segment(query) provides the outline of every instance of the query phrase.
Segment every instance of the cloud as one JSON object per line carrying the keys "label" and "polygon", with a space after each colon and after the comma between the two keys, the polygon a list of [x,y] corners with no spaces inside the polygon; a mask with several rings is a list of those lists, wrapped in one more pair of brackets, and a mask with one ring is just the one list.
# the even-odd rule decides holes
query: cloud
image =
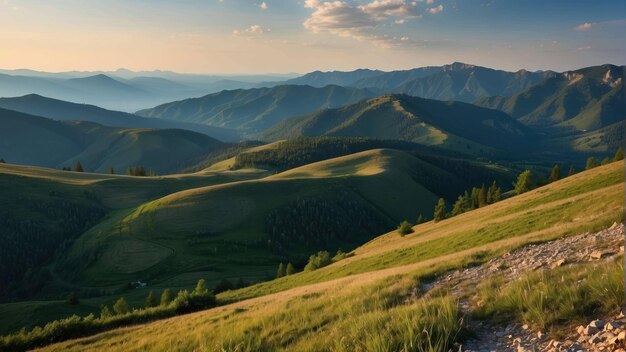
{"label": "cloud", "polygon": [[360,5],[353,5],[345,1],[337,0],[333,1],[305,0],[305,7],[315,10],[304,22],[302,26],[314,33],[328,33],[344,37],[349,37],[359,40],[371,40],[380,44],[388,41],[386,36],[375,35],[374,28],[388,21],[392,21],[397,24],[403,24],[412,19],[416,19],[421,17],[417,7],[417,1],[397,0],[376,0]]}
{"label": "cloud", "polygon": [[585,22],[585,23],[579,25],[575,27],[575,30],[582,31],[587,31],[592,29],[593,28],[593,24],[589,22]]}
{"label": "cloud", "polygon": [[443,4],[442,6],[441,4],[437,6],[429,9],[429,13],[434,14],[432,15],[437,14],[442,12],[444,8],[443,9]]}
{"label": "cloud", "polygon": [[264,10],[268,9],[268,7],[267,3],[263,1],[259,6],[260,8]]}
{"label": "cloud", "polygon": [[238,36],[258,36],[271,31],[271,29],[267,28],[263,28],[262,26],[258,25],[251,25],[251,26],[243,30],[239,30],[237,29],[233,31],[233,35]]}

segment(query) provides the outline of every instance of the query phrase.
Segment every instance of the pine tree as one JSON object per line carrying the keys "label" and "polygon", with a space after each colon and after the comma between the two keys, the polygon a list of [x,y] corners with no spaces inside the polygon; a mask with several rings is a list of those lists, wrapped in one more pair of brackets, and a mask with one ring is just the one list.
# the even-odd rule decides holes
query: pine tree
{"label": "pine tree", "polygon": [[435,207],[434,216],[433,218],[435,222],[437,222],[445,219],[446,217],[446,203],[444,198],[440,198],[436,206]]}
{"label": "pine tree", "polygon": [[283,263],[281,262],[278,267],[277,271],[276,278],[280,278],[285,276],[286,275],[286,271]]}
{"label": "pine tree", "polygon": [[192,292],[191,295],[202,296],[208,294],[208,290],[206,287],[206,283],[205,279],[201,278],[202,279],[199,279],[196,286]]}
{"label": "pine tree", "polygon": [[423,217],[422,214],[420,214],[417,219],[416,222],[416,224],[421,224],[426,222],[427,221],[426,218]]}
{"label": "pine tree", "polygon": [[552,169],[548,182],[551,183],[559,180],[560,178],[560,169],[559,165],[555,165]]}
{"label": "pine tree", "polygon": [[154,307],[158,305],[158,303],[155,296],[154,295],[152,289],[148,294],[146,298],[145,305],[146,308],[149,308]]}
{"label": "pine tree", "polygon": [[574,175],[576,172],[576,170],[574,166],[572,165],[569,170],[568,173],[568,177]]}
{"label": "pine tree", "polygon": [[109,318],[113,315],[111,311],[108,306],[104,305],[101,306],[100,318],[103,319]]}
{"label": "pine tree", "polygon": [[0,163],[6,163],[4,159],[2,158],[0,158]]}
{"label": "pine tree", "polygon": [[80,162],[81,161],[78,161],[75,166],[74,169],[75,172],[84,172],[82,165]]}
{"label": "pine tree", "polygon": [[497,185],[495,179],[492,184],[488,189],[487,196],[487,204],[491,204],[495,203],[500,200],[498,195],[497,197],[497,195],[499,188]]}
{"label": "pine tree", "polygon": [[114,175],[115,173],[114,169],[111,165],[111,167],[109,167],[109,174]]}
{"label": "pine tree", "polygon": [[161,293],[160,304],[161,306],[165,306],[169,305],[172,299],[171,295],[171,291],[170,289],[166,289]]}
{"label": "pine tree", "polygon": [[295,268],[292,263],[288,263],[286,267],[286,274],[287,276],[295,274],[296,272]]}
{"label": "pine tree", "polygon": [[611,163],[612,159],[608,158],[610,157],[606,157],[601,161],[601,165],[606,165],[610,163]]}
{"label": "pine tree", "polygon": [[451,216],[454,216],[459,215],[465,212],[466,210],[465,208],[467,201],[464,196],[465,195],[460,195],[457,199],[457,201],[455,202],[451,211]]}
{"label": "pine tree", "polygon": [[593,157],[589,157],[586,162],[586,165],[585,170],[589,170],[598,166],[599,166],[599,164],[597,160]]}
{"label": "pine tree", "polygon": [[478,193],[478,207],[484,207],[486,204],[487,206],[487,191],[484,184],[483,184],[480,189]]}
{"label": "pine tree", "polygon": [[624,158],[624,152],[622,148],[620,147],[619,147],[616,152],[613,158],[613,161],[617,161],[625,159]]}
{"label": "pine tree", "polygon": [[525,170],[518,176],[517,180],[514,184],[514,189],[517,195],[519,195],[535,188],[534,174],[529,170]]}
{"label": "pine tree", "polygon": [[412,228],[412,224],[405,220],[404,221],[400,223],[397,229],[398,233],[402,236],[404,236],[413,232]]}
{"label": "pine tree", "polygon": [[479,207],[479,194],[480,190],[478,188],[474,187],[473,187],[471,191],[471,208],[467,210],[475,209]]}
{"label": "pine tree", "polygon": [[131,310],[130,306],[128,304],[123,297],[120,297],[116,302],[113,307],[113,311],[118,315],[128,314]]}

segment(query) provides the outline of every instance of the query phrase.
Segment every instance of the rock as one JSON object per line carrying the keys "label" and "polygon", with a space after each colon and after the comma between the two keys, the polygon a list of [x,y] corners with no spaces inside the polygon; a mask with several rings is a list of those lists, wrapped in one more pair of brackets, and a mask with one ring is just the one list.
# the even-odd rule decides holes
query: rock
{"label": "rock", "polygon": [[617,335],[617,339],[620,341],[622,341],[626,340],[626,332],[621,332]]}
{"label": "rock", "polygon": [[522,327],[523,330],[528,330],[529,327],[528,324],[524,324]]}
{"label": "rock", "polygon": [[580,336],[581,335],[585,334],[585,327],[581,325],[577,328],[577,332]]}
{"label": "rock", "polygon": [[582,335],[586,335],[588,336],[596,334],[599,330],[599,329],[595,327],[590,325],[584,328],[583,333]]}
{"label": "rock", "polygon": [[602,257],[612,254],[609,252],[604,252],[597,250],[595,251],[594,251],[590,254],[590,258],[596,260],[600,260],[598,259],[604,258]]}
{"label": "rock", "polygon": [[601,320],[598,319],[591,322],[588,326],[596,328],[599,330],[603,328],[605,324],[605,322]]}
{"label": "rock", "polygon": [[567,263],[565,259],[559,259],[551,264],[551,268],[554,268],[559,267]]}
{"label": "rock", "polygon": [[594,335],[587,341],[592,344],[596,344],[601,342],[603,341],[601,337],[597,334]]}
{"label": "rock", "polygon": [[605,323],[604,330],[608,331],[616,329],[620,327],[620,324],[619,324],[615,322],[610,322],[606,324]]}

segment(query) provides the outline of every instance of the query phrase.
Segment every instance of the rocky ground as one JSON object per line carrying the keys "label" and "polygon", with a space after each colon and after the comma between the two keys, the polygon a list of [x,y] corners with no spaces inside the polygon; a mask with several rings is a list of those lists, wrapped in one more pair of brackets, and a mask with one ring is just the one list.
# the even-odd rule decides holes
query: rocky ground
{"label": "rocky ground", "polygon": [[[615,224],[608,229],[595,233],[588,233],[544,243],[529,245],[493,259],[482,265],[450,272],[433,283],[426,285],[420,290],[427,295],[439,289],[444,289],[458,297],[463,310],[468,314],[471,310],[471,303],[466,295],[482,281],[496,274],[503,278],[505,283],[515,280],[522,275],[533,271],[548,270],[558,267],[591,261],[610,260],[624,252],[624,224]],[[558,340],[553,339],[544,332],[533,330],[526,325],[517,325],[513,323],[507,326],[497,325],[482,321],[468,321],[469,327],[475,334],[475,338],[465,342],[460,350],[470,352],[497,351],[626,351],[622,346],[626,346],[626,318],[621,314],[616,317],[603,317],[577,329],[573,328],[570,334],[566,334],[566,338]]]}

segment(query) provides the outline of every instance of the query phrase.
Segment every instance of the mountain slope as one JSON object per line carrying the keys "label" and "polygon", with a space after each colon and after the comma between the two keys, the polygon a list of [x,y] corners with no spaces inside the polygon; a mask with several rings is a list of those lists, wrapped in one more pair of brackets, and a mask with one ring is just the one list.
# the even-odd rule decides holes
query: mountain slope
{"label": "mountain slope", "polygon": [[125,172],[127,167],[141,166],[159,172],[170,172],[184,166],[196,158],[222,146],[219,141],[199,133],[183,130],[127,129],[108,127],[89,122],[77,121],[61,122],[0,108],[0,154],[7,162],[52,167],[73,166],[75,162],[80,161],[85,169],[90,171],[107,172],[110,166],[116,168],[118,172]]}
{"label": "mountain slope", "polygon": [[595,130],[623,121],[626,116],[626,92],[624,88],[624,67],[619,67],[612,65],[602,65],[563,73],[548,79],[516,95],[509,97],[492,97],[479,100],[477,104],[506,112],[526,125],[542,127],[553,127],[564,130],[588,131]]}
{"label": "mountain slope", "polygon": [[464,103],[435,101],[402,95],[390,95],[369,100],[337,109],[329,109],[307,116],[287,120],[265,132],[264,138],[271,140],[287,139],[302,136],[358,136],[383,139],[396,139],[471,153],[495,149],[515,151],[525,147],[536,137],[531,131],[505,114]]}
{"label": "mountain slope", "polygon": [[[454,333],[463,326],[464,318],[459,312],[458,302],[444,290],[425,294],[434,278],[451,270],[477,266],[525,245],[603,229],[622,218],[624,190],[622,164],[614,163],[566,179],[517,197],[437,223],[431,222],[414,227],[414,234],[402,237],[394,231],[381,236],[354,251],[354,255],[318,270],[304,272],[246,288],[223,293],[217,298],[226,305],[201,312],[49,346],[47,351],[108,349],[118,351],[160,350],[166,345],[168,350],[180,351],[203,348],[220,350],[238,346],[250,346],[250,350],[325,350],[332,346],[345,350],[384,348],[402,349],[405,345],[432,347],[433,337],[449,330],[450,335],[443,335],[444,344],[437,350],[449,350],[455,342],[463,342],[464,335]],[[468,309],[476,308],[473,298],[479,292],[471,285],[467,293]],[[560,275],[555,275],[565,290],[574,293],[576,289]],[[486,263],[485,268],[496,275],[504,273],[508,266],[498,269]],[[503,287],[496,280],[483,291],[494,292]],[[549,301],[567,306],[569,294]],[[540,296],[542,308],[546,302],[543,289]],[[529,321],[515,321],[506,323],[523,324]]]}
{"label": "mountain slope", "polygon": [[25,96],[12,98],[0,98],[0,108],[11,110],[33,115],[40,116],[56,120],[76,120],[93,122],[107,126],[116,127],[139,128],[157,128],[161,129],[170,128],[184,129],[201,133],[214,138],[224,141],[235,141],[239,140],[239,136],[233,131],[222,128],[190,123],[143,118],[136,115],[123,112],[108,110],[92,105],[78,104],[49,98],[34,94],[30,94]]}
{"label": "mountain slope", "polygon": [[393,93],[401,93],[424,98],[443,100],[452,100],[466,102],[472,102],[480,98],[488,97],[496,95],[509,96],[517,93],[542,81],[547,77],[554,76],[554,72],[533,72],[522,70],[515,72],[510,72],[454,62],[454,64],[443,66],[439,72],[404,83],[392,89]]}
{"label": "mountain slope", "polygon": [[283,84],[290,85],[306,85],[319,88],[330,85],[349,86],[355,85],[355,83],[369,78],[376,77],[383,73],[384,71],[364,69],[359,69],[352,71],[332,71],[326,72],[316,71],[308,73],[302,76],[285,81]]}
{"label": "mountain slope", "polygon": [[327,86],[323,88],[316,88],[308,86],[293,86],[279,86],[272,88],[263,88],[243,90],[224,91],[199,98],[188,99],[161,105],[154,108],[136,112],[140,116],[205,124],[207,125],[238,129],[250,132],[260,132],[285,119],[310,113],[322,109],[336,107],[356,102],[375,96],[372,92],[365,90],[335,86]]}

